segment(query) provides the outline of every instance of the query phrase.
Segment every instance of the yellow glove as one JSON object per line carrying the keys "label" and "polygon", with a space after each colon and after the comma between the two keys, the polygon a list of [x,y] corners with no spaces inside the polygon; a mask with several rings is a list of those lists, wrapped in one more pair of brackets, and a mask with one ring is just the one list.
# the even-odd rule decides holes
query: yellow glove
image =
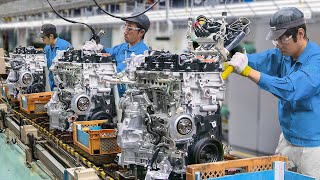
{"label": "yellow glove", "polygon": [[248,65],[248,59],[246,54],[244,54],[237,52],[237,53],[233,55],[233,56],[229,62],[226,63],[234,67],[236,72],[241,75],[246,77],[249,76],[250,73],[252,68],[249,66]]}
{"label": "yellow glove", "polygon": [[247,65],[240,74],[241,75],[247,77],[248,77],[252,69],[251,67]]}

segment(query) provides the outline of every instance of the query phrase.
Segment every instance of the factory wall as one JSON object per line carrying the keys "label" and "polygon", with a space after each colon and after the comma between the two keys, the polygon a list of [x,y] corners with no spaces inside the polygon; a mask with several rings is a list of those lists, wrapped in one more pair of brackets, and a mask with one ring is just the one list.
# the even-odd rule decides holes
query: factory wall
{"label": "factory wall", "polygon": [[[248,79],[237,75],[233,75],[229,78],[227,100],[226,102],[230,110],[229,129],[229,142],[231,145],[255,151],[262,153],[273,154],[277,145],[280,132],[280,129],[277,116],[277,99],[269,93],[261,89],[254,83]],[[265,23],[256,23],[252,22],[250,29],[251,31],[245,40],[250,41],[254,43],[258,52],[274,47],[270,41],[265,40],[266,35],[268,32],[269,26]]]}

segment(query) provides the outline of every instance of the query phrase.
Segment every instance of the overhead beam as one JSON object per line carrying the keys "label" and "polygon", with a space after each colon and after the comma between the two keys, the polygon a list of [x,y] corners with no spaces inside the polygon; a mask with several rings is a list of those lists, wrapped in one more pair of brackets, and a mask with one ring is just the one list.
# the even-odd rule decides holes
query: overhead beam
{"label": "overhead beam", "polygon": [[[19,1],[10,2],[3,4],[0,5],[0,18],[5,17],[19,16],[36,14],[45,12],[52,11],[51,7],[49,5],[46,0],[21,0]],[[49,1],[53,6],[56,10],[74,9],[78,8],[85,7],[95,6],[95,3],[91,0],[49,0]],[[130,2],[134,2],[134,0],[95,0],[100,4],[108,4],[117,3]],[[32,4],[35,3],[37,4]]]}

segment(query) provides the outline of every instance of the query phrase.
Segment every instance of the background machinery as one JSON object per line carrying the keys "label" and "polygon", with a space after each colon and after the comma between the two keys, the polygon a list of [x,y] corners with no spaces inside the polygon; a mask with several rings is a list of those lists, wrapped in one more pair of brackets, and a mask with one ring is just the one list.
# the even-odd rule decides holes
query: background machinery
{"label": "background machinery", "polygon": [[45,91],[46,81],[44,68],[46,67],[46,60],[44,52],[40,50],[36,50],[34,47],[30,46],[31,47],[18,47],[11,53],[10,53],[8,58],[10,66],[10,69],[7,80],[8,93],[7,94],[13,97],[17,99],[19,94],[24,94],[44,92]]}

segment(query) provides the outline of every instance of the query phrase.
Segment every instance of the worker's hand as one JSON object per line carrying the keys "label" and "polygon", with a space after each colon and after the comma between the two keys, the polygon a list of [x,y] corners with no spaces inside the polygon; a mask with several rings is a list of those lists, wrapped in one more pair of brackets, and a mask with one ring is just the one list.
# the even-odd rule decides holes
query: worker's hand
{"label": "worker's hand", "polygon": [[93,40],[89,41],[86,41],[86,42],[82,48],[84,52],[84,54],[90,54],[97,53],[101,52],[101,51],[103,48],[104,47],[100,44],[98,44]]}
{"label": "worker's hand", "polygon": [[239,74],[246,77],[250,74],[251,68],[252,67],[248,66],[248,59],[246,54],[241,53],[237,52],[238,53],[234,54],[230,61],[228,62],[227,63],[235,68],[235,71]]}

